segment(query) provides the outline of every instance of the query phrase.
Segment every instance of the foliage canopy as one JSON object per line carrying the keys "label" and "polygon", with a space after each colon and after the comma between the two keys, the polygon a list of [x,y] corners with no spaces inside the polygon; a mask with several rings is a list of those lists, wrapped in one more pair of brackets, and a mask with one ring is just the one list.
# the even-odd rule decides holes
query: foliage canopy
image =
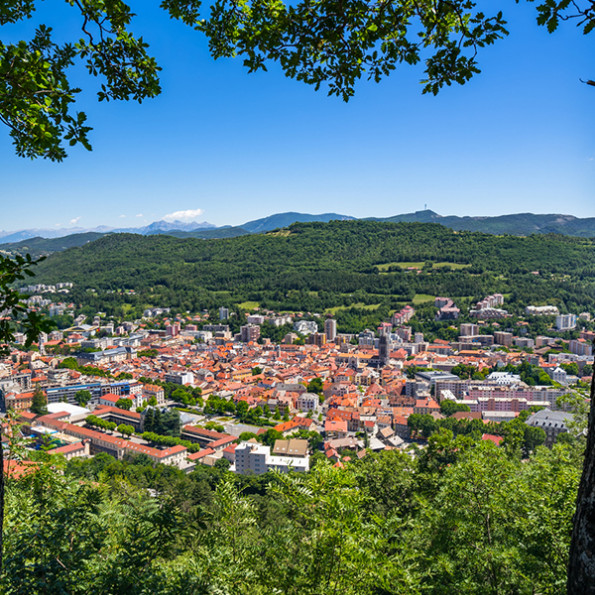
{"label": "foliage canopy", "polygon": [[338,469],[322,461],[308,474],[237,476],[221,469],[200,467],[189,475],[169,466],[147,464],[141,457],[132,462],[118,461],[102,453],[89,460],[54,461],[66,471],[63,476],[48,466],[7,485],[6,570],[0,578],[0,588],[5,594],[48,592],[89,593],[207,593],[315,595],[338,592],[353,595],[404,593],[564,593],[566,562],[573,507],[580,471],[580,456],[576,447],[557,444],[551,451],[542,447],[525,463],[490,443],[454,437],[445,430],[417,458],[395,451],[371,455]]}
{"label": "foliage canopy", "polygon": [[[354,94],[357,81],[364,76],[377,82],[401,64],[425,63],[424,91],[436,94],[444,85],[463,84],[479,71],[477,56],[479,50],[507,35],[506,22],[501,11],[486,15],[473,0],[451,0],[447,2],[428,0],[375,0],[368,2],[345,2],[341,0],[303,0],[291,3],[280,0],[216,0],[204,8],[200,0],[163,0],[160,5],[171,17],[181,21],[207,37],[211,54],[214,58],[240,56],[249,71],[265,70],[270,62],[278,63],[286,75],[318,88],[324,84],[330,93],[347,100]],[[128,4],[120,0],[65,0],[81,16],[81,31],[72,31],[69,42],[55,43],[50,24],[39,25],[31,39],[5,44],[0,41],[0,121],[8,126],[18,155],[32,158],[41,157],[59,161],[66,158],[66,147],[79,144],[91,150],[86,114],[75,109],[76,96],[82,90],[70,84],[68,69],[81,60],[90,74],[101,79],[98,101],[134,99],[139,102],[160,94],[159,68],[143,37],[135,37],[129,29],[133,15]],[[591,0],[546,0],[537,6],[538,22],[554,32],[561,20],[573,19],[588,34],[595,26]],[[39,2],[32,0],[9,0],[0,6],[0,26],[31,18]]]}

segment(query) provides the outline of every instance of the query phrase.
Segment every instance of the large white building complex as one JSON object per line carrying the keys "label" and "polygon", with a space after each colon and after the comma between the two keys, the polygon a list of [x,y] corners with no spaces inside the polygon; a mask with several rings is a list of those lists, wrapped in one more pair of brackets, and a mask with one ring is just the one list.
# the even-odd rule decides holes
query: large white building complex
{"label": "large white building complex", "polygon": [[252,474],[259,475],[271,470],[277,470],[281,472],[287,472],[293,469],[294,471],[305,472],[309,470],[309,455],[301,453],[307,453],[307,441],[295,440],[290,440],[289,443],[294,442],[306,442],[304,449],[301,444],[292,449],[286,448],[284,455],[279,455],[271,454],[271,447],[257,443],[247,442],[240,443],[235,450],[235,471],[240,474]]}

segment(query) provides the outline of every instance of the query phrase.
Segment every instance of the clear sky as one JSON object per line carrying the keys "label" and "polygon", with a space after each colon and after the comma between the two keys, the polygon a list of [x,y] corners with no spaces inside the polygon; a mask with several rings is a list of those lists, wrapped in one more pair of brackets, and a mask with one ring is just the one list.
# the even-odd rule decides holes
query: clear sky
{"label": "clear sky", "polygon": [[[595,217],[595,88],[580,83],[579,79],[595,78],[593,62],[595,33],[586,37],[570,23],[552,35],[535,23],[535,4],[502,4],[512,34],[479,54],[482,73],[464,86],[447,87],[436,97],[421,94],[422,68],[404,66],[378,84],[362,82],[349,104],[286,77],[273,65],[267,73],[247,74],[239,59],[212,61],[202,35],[167,17],[154,0],[136,0],[133,30],[143,35],[162,68],[162,96],[142,103],[96,103],[97,82],[79,70],[72,76],[86,90],[77,103],[90,117],[92,153],[77,147],[63,163],[16,158],[7,130],[0,127],[0,229],[142,225],[179,211],[203,211],[191,219],[233,225],[282,211],[335,212],[359,217],[386,216],[428,208],[444,215],[494,215],[519,212],[562,213]],[[55,25],[60,35],[79,37],[80,18],[65,3],[45,2],[37,20]],[[0,27],[0,39],[6,42],[21,38],[32,25]]]}

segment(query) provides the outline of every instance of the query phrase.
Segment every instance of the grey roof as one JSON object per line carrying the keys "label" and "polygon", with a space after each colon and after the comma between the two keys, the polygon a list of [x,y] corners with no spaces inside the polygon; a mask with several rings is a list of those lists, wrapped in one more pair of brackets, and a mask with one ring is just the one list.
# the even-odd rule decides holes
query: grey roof
{"label": "grey roof", "polygon": [[301,384],[297,383],[279,383],[274,386],[275,391],[299,392],[302,393],[307,391],[306,387]]}
{"label": "grey roof", "polygon": [[83,352],[75,354],[77,357],[83,359],[88,359],[93,361],[97,361],[104,357],[109,357],[114,355],[126,353],[126,354],[133,353],[134,349],[129,346],[121,346],[114,348],[96,352]]}
{"label": "grey roof", "polygon": [[535,427],[548,428],[560,428],[567,429],[566,423],[573,418],[572,414],[562,411],[553,411],[546,408],[531,415],[526,421],[527,424]]}

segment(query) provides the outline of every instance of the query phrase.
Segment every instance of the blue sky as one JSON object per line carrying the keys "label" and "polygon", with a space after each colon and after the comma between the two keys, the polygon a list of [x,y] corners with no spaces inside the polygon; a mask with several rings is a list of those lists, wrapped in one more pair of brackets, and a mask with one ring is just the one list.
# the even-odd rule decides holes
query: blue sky
{"label": "blue sky", "polygon": [[[563,213],[595,217],[595,88],[579,83],[579,78],[595,78],[592,61],[594,34],[586,37],[570,23],[552,35],[535,24],[535,5],[507,3],[503,8],[512,34],[479,54],[482,73],[464,86],[446,88],[436,97],[421,94],[422,67],[402,67],[379,84],[361,82],[349,104],[286,77],[273,65],[268,73],[248,74],[239,60],[211,60],[202,36],[166,16],[152,0],[131,3],[138,14],[132,29],[144,36],[161,66],[162,96],[143,103],[96,103],[97,82],[78,69],[72,75],[85,90],[78,102],[93,128],[91,153],[76,147],[62,164],[16,158],[6,129],[0,128],[0,229],[142,225],[179,211],[202,211],[192,219],[233,225],[281,211],[336,212],[360,217],[386,216],[428,208],[444,215],[493,215],[518,212]],[[55,25],[59,35],[80,35],[75,10],[46,2],[37,20]],[[0,38],[8,42],[19,38],[31,25],[0,28]]]}

